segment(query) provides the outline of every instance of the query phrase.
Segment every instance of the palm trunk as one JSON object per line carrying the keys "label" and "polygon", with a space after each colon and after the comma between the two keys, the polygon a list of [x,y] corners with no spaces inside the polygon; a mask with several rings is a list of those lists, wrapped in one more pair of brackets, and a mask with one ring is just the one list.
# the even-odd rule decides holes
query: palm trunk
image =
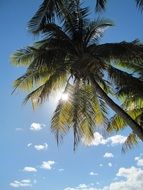
{"label": "palm trunk", "polygon": [[141,140],[142,142],[143,140],[143,128],[132,119],[125,111],[110,98],[98,84],[94,78],[94,77],[91,76],[90,79],[95,90],[103,99],[108,105],[113,110],[120,116],[123,118],[133,131]]}

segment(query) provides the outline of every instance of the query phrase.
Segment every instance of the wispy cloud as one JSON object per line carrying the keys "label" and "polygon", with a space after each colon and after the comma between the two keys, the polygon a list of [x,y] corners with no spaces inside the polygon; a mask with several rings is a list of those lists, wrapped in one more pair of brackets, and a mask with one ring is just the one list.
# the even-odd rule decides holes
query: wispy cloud
{"label": "wispy cloud", "polygon": [[123,144],[125,141],[127,137],[120,135],[116,135],[109,137],[105,139],[100,133],[96,132],[94,134],[94,139],[90,142],[87,141],[86,138],[83,138],[82,141],[85,145],[90,146],[106,145],[107,144],[114,146],[115,145]]}
{"label": "wispy cloud", "polygon": [[90,172],[89,175],[93,176],[97,176],[99,174],[95,172]]}
{"label": "wispy cloud", "polygon": [[37,172],[37,169],[33,167],[25,166],[27,167],[24,167],[23,171],[26,172]]}
{"label": "wispy cloud", "polygon": [[48,146],[47,142],[46,144],[45,142],[44,144],[34,145],[34,148],[39,151],[43,150],[47,150]]}
{"label": "wispy cloud", "polygon": [[108,164],[109,167],[112,167],[112,163],[110,161]]}
{"label": "wispy cloud", "polygon": [[28,148],[32,146],[32,143],[28,143],[27,146]]}
{"label": "wispy cloud", "polygon": [[55,161],[43,161],[41,165],[41,168],[48,170],[51,170],[53,165],[55,164]]}
{"label": "wispy cloud", "polygon": [[113,158],[114,156],[112,153],[108,152],[106,152],[103,157],[106,158]]}
{"label": "wispy cloud", "polygon": [[32,123],[30,127],[30,130],[35,131],[39,131],[43,129],[43,128],[47,126],[44,124],[36,123]]}
{"label": "wispy cloud", "polygon": [[32,183],[31,180],[27,179],[22,179],[24,180],[16,180],[12,182],[9,184],[10,186],[15,188],[26,187],[32,187]]}
{"label": "wispy cloud", "polygon": [[143,166],[143,155],[139,155],[141,156],[135,157],[135,161],[137,162],[137,166]]}

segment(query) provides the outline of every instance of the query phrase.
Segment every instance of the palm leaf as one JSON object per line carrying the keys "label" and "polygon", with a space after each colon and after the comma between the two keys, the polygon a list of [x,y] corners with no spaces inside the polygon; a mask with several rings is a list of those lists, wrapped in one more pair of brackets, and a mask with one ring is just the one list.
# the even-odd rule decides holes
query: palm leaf
{"label": "palm leaf", "polygon": [[138,144],[138,140],[139,140],[137,136],[138,135],[133,134],[135,133],[130,133],[124,143],[122,147],[122,151],[125,153],[127,150],[131,149],[136,145]]}
{"label": "palm leaf", "polygon": [[59,71],[54,73],[50,76],[46,82],[39,87],[35,89],[35,90],[28,94],[24,101],[24,103],[25,103],[30,100],[34,100],[36,99],[41,101],[37,103],[41,103],[40,104],[51,95],[51,93],[55,92],[59,89],[60,89],[65,86],[67,79],[67,73],[64,71],[60,71],[59,69]]}
{"label": "palm leaf", "polygon": [[12,64],[16,65],[17,66],[29,66],[29,65],[33,60],[35,53],[35,51],[36,49],[32,47],[26,47],[28,48],[18,50],[18,51],[11,56],[11,60]]}
{"label": "palm leaf", "polygon": [[106,2],[108,0],[96,0],[96,11],[100,11],[105,10]]}
{"label": "palm leaf", "polygon": [[126,61],[132,63],[136,63],[141,64],[143,61],[143,45],[139,43],[140,42],[136,40],[132,42],[125,42],[125,41],[118,43],[109,43],[98,45],[99,46],[94,45],[90,46],[91,50],[95,52],[95,55],[99,55],[97,56],[104,58],[106,60],[111,61],[111,60],[115,61],[119,60],[122,61]]}
{"label": "palm leaf", "polygon": [[102,35],[105,29],[110,26],[113,26],[113,22],[112,22],[109,20],[101,20],[97,19],[99,20],[93,21],[88,25],[86,30],[87,30],[85,37],[84,42],[86,46],[90,43],[91,44],[98,40]]}

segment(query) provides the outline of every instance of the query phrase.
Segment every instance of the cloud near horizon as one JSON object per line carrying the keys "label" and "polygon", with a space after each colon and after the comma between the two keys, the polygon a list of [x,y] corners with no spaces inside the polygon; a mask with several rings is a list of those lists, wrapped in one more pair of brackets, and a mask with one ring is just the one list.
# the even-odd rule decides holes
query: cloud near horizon
{"label": "cloud near horizon", "polygon": [[[63,190],[142,190],[143,184],[143,170],[140,168],[138,168],[133,166],[129,168],[125,168],[123,167],[119,169],[116,175],[117,178],[118,176],[118,181],[114,182],[111,182],[109,186],[105,186],[102,188],[98,188],[93,185],[80,184],[79,186],[75,187],[68,187]],[[121,179],[121,180],[119,179],[120,177]]]}

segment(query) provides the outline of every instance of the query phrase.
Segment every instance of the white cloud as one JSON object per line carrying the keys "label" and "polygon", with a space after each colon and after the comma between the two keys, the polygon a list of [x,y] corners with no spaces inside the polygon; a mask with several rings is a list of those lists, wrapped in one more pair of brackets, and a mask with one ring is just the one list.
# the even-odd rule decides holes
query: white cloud
{"label": "white cloud", "polygon": [[135,161],[137,161],[137,166],[143,166],[143,160],[142,155],[138,157],[135,157]]}
{"label": "white cloud", "polygon": [[[131,167],[129,168],[120,168],[116,175],[118,180],[119,181],[113,182],[108,186],[106,186],[102,188],[98,188],[90,185],[82,184],[78,186],[73,188],[74,187],[68,187],[63,190],[142,190],[143,188],[143,170],[141,168]],[[120,178],[121,176],[121,180],[119,180]]]}
{"label": "white cloud", "polygon": [[99,164],[100,167],[103,167],[103,164]]}
{"label": "white cloud", "polygon": [[33,167],[29,167],[28,166],[24,167],[23,171],[26,172],[37,172],[37,169]]}
{"label": "white cloud", "polygon": [[43,128],[47,126],[44,124],[36,123],[32,123],[30,127],[30,130],[35,131],[39,131],[43,129]]}
{"label": "white cloud", "polygon": [[116,145],[123,144],[125,141],[127,137],[120,135],[116,135],[109,137],[105,139],[100,133],[96,132],[94,134],[94,139],[90,142],[86,140],[88,139],[84,138],[83,137],[82,141],[85,145],[90,146],[95,146],[108,144],[113,146]]}
{"label": "white cloud", "polygon": [[35,145],[34,148],[39,151],[43,150],[47,150],[48,146],[48,144],[47,143],[43,143],[45,144]]}
{"label": "white cloud", "polygon": [[111,143],[111,145],[114,145],[123,144],[127,138],[127,137],[120,135],[114,135],[116,136],[112,136],[108,138],[107,137],[107,142]]}
{"label": "white cloud", "polygon": [[42,168],[47,170],[51,170],[53,165],[55,164],[55,161],[43,161],[41,167]]}
{"label": "white cloud", "polygon": [[108,189],[111,190],[142,190],[143,188],[143,170],[139,168],[133,167],[129,168],[120,168],[117,174],[116,175],[120,177],[124,177],[126,179],[124,180],[123,180],[116,182],[111,183]]}
{"label": "white cloud", "polygon": [[94,139],[90,142],[87,141],[87,139],[83,138],[82,141],[85,145],[89,146],[93,146],[91,145],[96,146],[97,146],[101,144],[106,144],[106,141],[100,133],[96,132],[94,134]]}
{"label": "white cloud", "polygon": [[109,167],[112,167],[112,163],[110,161],[108,164]]}
{"label": "white cloud", "polygon": [[97,176],[99,174],[95,172],[90,172],[89,175],[93,176]]}
{"label": "white cloud", "polygon": [[16,180],[14,181],[9,184],[10,186],[15,188],[24,187],[32,187],[32,184],[31,180],[27,179],[23,179],[25,180],[18,180],[20,181]]}
{"label": "white cloud", "polygon": [[114,156],[112,153],[108,152],[106,152],[103,157],[106,158],[113,158]]}
{"label": "white cloud", "polygon": [[28,143],[27,146],[28,148],[32,146],[32,143]]}

